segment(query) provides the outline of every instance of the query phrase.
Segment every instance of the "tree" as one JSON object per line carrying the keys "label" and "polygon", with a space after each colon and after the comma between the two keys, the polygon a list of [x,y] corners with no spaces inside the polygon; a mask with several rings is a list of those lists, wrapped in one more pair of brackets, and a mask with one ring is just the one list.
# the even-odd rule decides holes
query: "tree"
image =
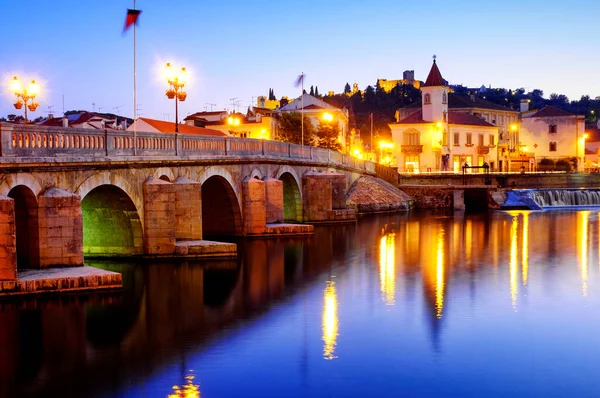
{"label": "tree", "polygon": [[302,115],[296,111],[291,113],[282,113],[278,122],[279,140],[283,142],[288,142],[297,144],[301,144],[303,139],[305,144],[310,143],[311,139],[314,134],[314,128],[309,118],[304,115],[304,133],[302,136]]}
{"label": "tree", "polygon": [[318,146],[322,148],[325,148],[337,151],[341,151],[342,147],[338,139],[340,128],[338,123],[333,122],[319,121],[319,124],[317,128]]}
{"label": "tree", "polygon": [[14,122],[17,116],[16,114],[8,114],[7,117],[8,121]]}
{"label": "tree", "polygon": [[313,96],[315,95],[314,88],[311,84],[310,91],[310,95]]}
{"label": "tree", "polygon": [[344,88],[344,93],[346,94],[351,93],[351,87],[348,82],[347,82]]}
{"label": "tree", "polygon": [[276,98],[274,94],[274,90],[271,88],[270,87],[269,92],[268,99],[271,100],[276,100]]}
{"label": "tree", "polygon": [[315,96],[318,97],[319,97],[319,95],[318,86],[315,86]]}

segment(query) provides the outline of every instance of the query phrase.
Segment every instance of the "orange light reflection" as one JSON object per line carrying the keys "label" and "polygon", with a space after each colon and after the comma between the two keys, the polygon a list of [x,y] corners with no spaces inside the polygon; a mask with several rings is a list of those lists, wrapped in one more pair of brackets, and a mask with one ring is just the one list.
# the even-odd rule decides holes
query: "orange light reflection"
{"label": "orange light reflection", "polygon": [[334,354],[338,333],[338,329],[337,300],[334,281],[328,281],[324,293],[324,306],[322,318],[322,338],[324,342],[324,358],[327,360],[331,360],[337,358]]}
{"label": "orange light reflection", "polygon": [[383,300],[386,305],[393,305],[395,302],[395,285],[396,281],[395,258],[395,235],[393,232],[382,237],[380,241],[380,287]]}

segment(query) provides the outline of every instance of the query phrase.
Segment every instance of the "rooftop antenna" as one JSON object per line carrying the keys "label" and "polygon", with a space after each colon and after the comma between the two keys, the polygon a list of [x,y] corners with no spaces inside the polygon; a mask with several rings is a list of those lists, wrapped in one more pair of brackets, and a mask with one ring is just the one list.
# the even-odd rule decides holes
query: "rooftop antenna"
{"label": "rooftop antenna", "polygon": [[54,107],[54,105],[48,105],[48,110],[45,112],[50,115],[51,114],[53,114],[52,107]]}
{"label": "rooftop antenna", "polygon": [[93,112],[95,112],[95,107],[96,103],[94,101],[92,104],[93,108]]}
{"label": "rooftop antenna", "polygon": [[230,98],[231,103],[233,110],[234,114],[235,112],[235,110],[237,97],[233,97],[235,98]]}
{"label": "rooftop antenna", "polygon": [[64,101],[64,94],[62,94],[62,110],[63,116],[65,112]]}
{"label": "rooftop antenna", "polygon": [[117,113],[117,116],[120,116],[120,108],[124,107],[124,105],[121,105],[113,107],[114,111],[115,109]]}
{"label": "rooftop antenna", "polygon": [[[205,104],[210,106],[211,110],[210,108],[211,113],[213,111],[213,107],[217,105],[218,104],[212,103],[205,103]],[[205,108],[206,110],[206,107]]]}

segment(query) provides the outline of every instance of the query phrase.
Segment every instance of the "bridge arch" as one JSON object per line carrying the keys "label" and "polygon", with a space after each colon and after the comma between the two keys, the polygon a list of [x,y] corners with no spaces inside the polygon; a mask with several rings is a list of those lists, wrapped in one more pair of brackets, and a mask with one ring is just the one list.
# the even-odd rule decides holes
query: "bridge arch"
{"label": "bridge arch", "polygon": [[29,186],[23,185],[16,185],[6,194],[14,200],[14,212],[16,241],[17,263],[17,268],[39,268],[39,234],[38,211],[38,204],[36,196],[34,192]]}
{"label": "bridge arch", "polygon": [[141,254],[143,250],[143,236],[142,223],[137,208],[129,195],[122,189],[115,185],[109,184],[104,184],[95,187],[84,196],[81,201],[83,224],[83,244],[84,254],[111,254],[122,255]]}
{"label": "bridge arch", "polygon": [[231,175],[227,172],[225,176],[217,173],[212,173],[209,176],[206,172],[201,176],[202,192],[202,230],[204,236],[233,236],[242,235],[242,216],[238,196],[232,183]]}
{"label": "bridge arch", "polygon": [[[135,189],[133,185],[126,179],[118,174],[107,171],[101,171],[84,180],[77,188],[74,193],[78,194],[83,199],[91,191],[97,187],[103,185],[113,185],[123,190],[133,203],[138,211],[142,214],[144,208],[143,203],[142,191],[141,186],[139,189]],[[141,220],[143,227],[143,216]]]}
{"label": "bridge arch", "polygon": [[278,169],[275,177],[283,182],[284,208],[284,221],[293,221],[302,222],[302,193],[300,179],[294,168],[287,165],[284,165]]}
{"label": "bridge arch", "polygon": [[262,180],[264,176],[260,169],[256,168],[253,168],[249,176],[250,179],[254,178],[257,179]]}
{"label": "bridge arch", "polygon": [[166,167],[161,167],[156,170],[153,175],[155,178],[170,182],[176,181],[175,180],[175,176],[173,172],[170,168]]}
{"label": "bridge arch", "polygon": [[30,174],[26,173],[16,173],[14,174],[8,174],[0,186],[0,194],[7,196],[12,189],[18,186],[24,186],[28,188],[34,195],[36,197],[43,191],[42,187],[39,181],[35,177]]}

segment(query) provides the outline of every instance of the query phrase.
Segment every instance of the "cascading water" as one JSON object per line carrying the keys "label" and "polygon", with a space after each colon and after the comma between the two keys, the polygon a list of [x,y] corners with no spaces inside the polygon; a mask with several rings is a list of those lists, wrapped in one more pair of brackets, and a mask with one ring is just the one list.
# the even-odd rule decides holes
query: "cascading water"
{"label": "cascading water", "polygon": [[600,206],[600,189],[544,189],[542,190],[530,190],[530,196],[536,204],[543,208],[546,207],[582,206]]}

